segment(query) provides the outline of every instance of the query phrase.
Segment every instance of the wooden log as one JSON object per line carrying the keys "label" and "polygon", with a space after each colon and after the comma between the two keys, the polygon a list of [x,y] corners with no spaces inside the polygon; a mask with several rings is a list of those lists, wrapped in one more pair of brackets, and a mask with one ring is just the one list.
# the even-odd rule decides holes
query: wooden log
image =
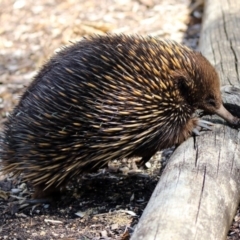
{"label": "wooden log", "polygon": [[[215,116],[211,116],[211,121],[216,123],[212,132],[207,132],[196,138],[196,142],[192,137],[176,149],[163,172],[160,179],[144,212],[137,226],[131,239],[136,240],[144,239],[148,240],[155,239],[176,239],[187,240],[191,239],[218,240],[225,239],[240,200],[240,133],[226,125],[223,120]],[[239,81],[240,65],[237,63],[240,58],[240,1],[232,0],[208,0],[205,4],[205,11],[200,42],[200,50],[211,62],[216,68],[221,78],[222,83],[223,97],[225,101],[240,105],[240,89],[235,90],[234,86],[239,88]]]}

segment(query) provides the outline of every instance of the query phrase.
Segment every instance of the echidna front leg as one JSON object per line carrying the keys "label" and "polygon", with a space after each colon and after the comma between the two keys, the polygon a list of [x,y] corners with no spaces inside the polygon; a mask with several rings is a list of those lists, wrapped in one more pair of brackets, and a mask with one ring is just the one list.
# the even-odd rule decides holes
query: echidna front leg
{"label": "echidna front leg", "polygon": [[197,125],[193,128],[192,133],[195,135],[200,135],[200,130],[212,130],[212,127],[214,124],[208,121],[200,119],[197,119]]}
{"label": "echidna front leg", "polygon": [[[200,135],[200,131],[205,130],[212,130],[212,127],[214,124],[208,121],[196,118],[193,118],[192,120],[191,118],[176,138],[175,134],[172,139],[168,142],[171,142],[171,144],[165,145],[165,147],[166,148],[174,146],[178,146],[192,135]],[[145,163],[149,161],[151,158],[156,152],[150,152],[146,155],[144,157],[143,155],[141,160],[137,162],[137,167],[145,166]],[[160,148],[159,150],[165,149],[164,148]]]}
{"label": "echidna front leg", "polygon": [[175,145],[178,146],[183,142],[193,135],[197,136],[200,135],[200,131],[205,130],[212,130],[212,127],[214,124],[205,120],[204,120],[197,118],[191,118],[186,124],[179,132],[179,133],[175,139]]}

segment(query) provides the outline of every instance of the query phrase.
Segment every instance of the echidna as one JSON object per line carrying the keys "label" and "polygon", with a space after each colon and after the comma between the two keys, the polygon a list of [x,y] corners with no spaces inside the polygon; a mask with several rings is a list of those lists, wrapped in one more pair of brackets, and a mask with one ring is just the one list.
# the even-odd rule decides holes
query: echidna
{"label": "echidna", "polygon": [[159,150],[181,143],[201,127],[209,128],[210,124],[193,117],[195,110],[200,109],[212,114],[216,113],[232,124],[238,126],[240,122],[238,118],[234,117],[223,107],[221,99],[219,77],[212,65],[199,53],[192,50],[173,41],[159,40],[149,37],[140,37],[120,35],[108,35],[91,37],[65,48],[54,56],[42,68],[24,94],[5,125],[4,136],[2,140],[1,155],[4,173],[23,174],[24,178],[33,184],[36,188],[35,197],[42,197],[52,191],[56,191],[72,177],[102,167],[111,160],[120,158],[137,156],[142,157],[142,162],[146,162]]}

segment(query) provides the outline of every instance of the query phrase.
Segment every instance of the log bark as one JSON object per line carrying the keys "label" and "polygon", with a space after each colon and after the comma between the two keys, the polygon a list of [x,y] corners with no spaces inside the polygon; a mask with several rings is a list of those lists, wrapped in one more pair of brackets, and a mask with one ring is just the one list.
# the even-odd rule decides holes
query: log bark
{"label": "log bark", "polygon": [[[194,137],[189,139],[176,149],[163,172],[148,204],[137,226],[131,239],[136,240],[144,239],[148,240],[155,239],[181,239],[185,240],[192,239],[217,240],[226,239],[227,234],[240,200],[240,133],[235,129],[230,128],[223,120],[215,116],[211,116],[211,121],[216,123],[212,132],[206,132],[194,141]],[[205,2],[205,10],[200,42],[200,50],[210,61],[216,68],[220,76],[222,85],[222,93],[225,101],[234,105],[240,105],[240,92],[239,81],[240,65],[237,63],[240,58],[240,1],[232,0],[209,0]],[[236,108],[240,114],[239,107]]]}

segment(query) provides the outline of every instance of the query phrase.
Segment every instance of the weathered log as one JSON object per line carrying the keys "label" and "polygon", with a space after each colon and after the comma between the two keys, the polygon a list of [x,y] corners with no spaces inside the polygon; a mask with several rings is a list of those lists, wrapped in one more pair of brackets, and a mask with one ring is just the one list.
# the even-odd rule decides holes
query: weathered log
{"label": "weathered log", "polygon": [[[212,132],[206,132],[194,141],[194,137],[189,139],[176,149],[163,172],[148,204],[137,226],[131,239],[136,240],[144,239],[148,240],[155,239],[180,239],[186,240],[191,239],[218,240],[225,239],[239,203],[240,199],[240,133],[235,129],[230,128],[224,121],[213,115],[210,120],[216,123]],[[240,71],[240,65],[237,63],[240,58],[240,2],[235,0],[208,0],[205,4],[205,10],[200,42],[200,50],[216,67],[221,79],[223,97],[225,102],[240,105],[239,75]],[[238,113],[240,113],[239,107],[237,107]]]}

